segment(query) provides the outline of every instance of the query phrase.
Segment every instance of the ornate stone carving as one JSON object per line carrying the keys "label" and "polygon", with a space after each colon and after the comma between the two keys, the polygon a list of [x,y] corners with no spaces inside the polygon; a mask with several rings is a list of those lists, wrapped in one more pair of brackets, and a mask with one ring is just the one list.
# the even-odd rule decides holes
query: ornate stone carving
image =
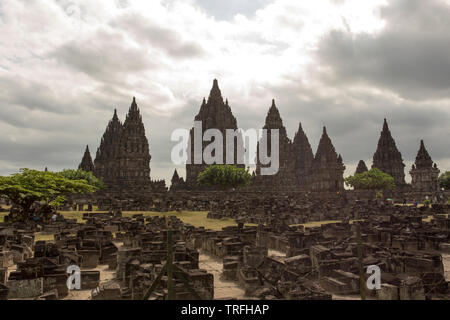
{"label": "ornate stone carving", "polygon": [[439,191],[439,182],[438,180],[440,171],[435,163],[434,164],[428,152],[425,147],[423,140],[421,140],[420,147],[416,157],[415,163],[414,163],[410,172],[412,179],[411,185],[413,189],[417,191],[430,192],[435,192]]}
{"label": "ornate stone carving", "polygon": [[314,191],[339,192],[344,190],[344,183],[343,174],[345,170],[341,155],[337,154],[331,140],[328,135],[325,126],[323,131],[313,163],[312,168],[312,173],[313,171],[311,189]]}
{"label": "ornate stone carving", "polygon": [[398,149],[389,129],[386,119],[385,118],[382,132],[379,140],[377,149],[373,157],[373,163],[372,168],[377,168],[383,172],[391,175],[394,179],[396,185],[401,186],[405,185],[405,179],[404,168],[405,166],[403,162],[402,156]]}

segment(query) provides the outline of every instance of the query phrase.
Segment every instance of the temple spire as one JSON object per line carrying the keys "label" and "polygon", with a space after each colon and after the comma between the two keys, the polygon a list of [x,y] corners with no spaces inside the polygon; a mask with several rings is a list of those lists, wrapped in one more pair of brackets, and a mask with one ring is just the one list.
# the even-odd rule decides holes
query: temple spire
{"label": "temple spire", "polygon": [[426,148],[425,147],[424,142],[425,141],[421,140],[420,145],[419,151],[418,151],[415,162],[415,166],[418,168],[430,168],[433,166],[433,162]]}
{"label": "temple spire", "polygon": [[175,179],[179,179],[179,175],[178,174],[177,169],[175,169],[172,179],[172,180]]}
{"label": "temple spire", "polygon": [[280,129],[280,136],[282,135],[286,135],[286,139],[287,137],[286,130],[283,124],[283,122],[279,111],[276,105],[275,100],[276,99],[272,99],[272,103],[265,120],[265,125],[263,129]]}
{"label": "temple spire", "polygon": [[219,87],[218,80],[216,79],[214,79],[213,84],[213,86],[210,92],[210,97],[209,95],[208,103],[211,101],[220,100],[223,104],[223,100],[221,91]]}
{"label": "temple spire", "polygon": [[332,143],[331,140],[328,135],[326,129],[325,125],[323,128],[323,133],[319,143],[317,151],[315,157],[315,162],[319,162],[323,160],[321,159],[326,159],[325,162],[335,162],[338,160],[338,156]]}
{"label": "temple spire", "polygon": [[360,160],[358,164],[357,168],[355,172],[355,174],[360,174],[368,171],[368,169],[364,161],[362,160]]}
{"label": "temple spire", "polygon": [[343,174],[345,170],[345,167],[343,163],[342,156],[337,154],[330,138],[327,133],[326,127],[324,125],[322,136],[319,143],[316,154],[313,161],[312,170],[312,190],[317,191],[323,191],[334,192],[344,190],[344,183]]}
{"label": "temple spire", "polygon": [[81,162],[79,166],[78,165],[78,169],[88,172],[93,172],[94,170],[94,166],[89,149],[89,146],[87,145]]}
{"label": "temple spire", "polygon": [[421,191],[430,192],[434,192],[439,191],[440,188],[438,179],[440,171],[437,167],[437,165],[433,163],[432,159],[428,152],[426,148],[423,140],[421,140],[419,150],[416,157],[415,162],[412,167],[410,172],[412,179],[411,184],[414,190]]}
{"label": "temple spire", "polygon": [[386,173],[391,175],[394,179],[396,186],[405,185],[404,163],[401,154],[397,148],[395,141],[392,136],[388,126],[387,120],[384,118],[383,128],[378,142],[377,149],[373,157],[373,163],[372,168],[377,168],[382,171]]}
{"label": "temple spire", "polygon": [[383,129],[384,132],[389,132],[389,128],[388,125],[387,120],[388,119],[384,118]]}
{"label": "temple spire", "polygon": [[311,168],[314,156],[311,146],[305,132],[304,131],[300,122],[299,127],[293,141],[293,145],[295,161],[295,172],[297,183],[300,187],[307,189],[309,187],[311,175]]}

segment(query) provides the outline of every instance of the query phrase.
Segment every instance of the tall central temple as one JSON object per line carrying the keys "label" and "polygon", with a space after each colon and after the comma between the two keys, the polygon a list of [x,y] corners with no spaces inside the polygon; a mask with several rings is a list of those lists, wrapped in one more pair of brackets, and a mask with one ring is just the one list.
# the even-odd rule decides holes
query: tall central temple
{"label": "tall central temple", "polygon": [[[201,138],[207,129],[216,129],[220,131],[224,140],[226,140],[226,129],[238,130],[237,121],[233,114],[229,105],[228,100],[224,101],[217,80],[213,80],[213,85],[208,100],[204,99],[199,112],[195,117],[195,121],[201,122],[202,126]],[[191,160],[186,165],[186,185],[191,188],[197,187],[197,177],[207,166],[203,158],[202,163],[195,164],[194,159],[195,144],[194,137],[194,127],[190,132],[190,139],[188,147],[188,158]],[[239,167],[245,167],[244,162],[244,153],[242,137],[240,134],[232,141],[222,141],[223,145],[223,155],[222,164],[226,164],[227,154],[227,143],[233,143],[234,157],[233,164]],[[202,146],[201,150],[202,154],[205,149],[211,142],[204,142],[202,138]],[[242,146],[241,150],[237,149]],[[243,156],[238,159],[241,154]]]}

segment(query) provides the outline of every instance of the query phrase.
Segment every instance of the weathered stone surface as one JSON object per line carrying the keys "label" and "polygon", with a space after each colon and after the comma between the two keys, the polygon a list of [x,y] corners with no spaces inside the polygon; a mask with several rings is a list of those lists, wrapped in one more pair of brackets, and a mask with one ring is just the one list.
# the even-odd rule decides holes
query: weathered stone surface
{"label": "weathered stone surface", "polygon": [[362,160],[360,160],[358,164],[357,168],[355,172],[355,174],[360,174],[368,171],[368,169],[364,161]]}
{"label": "weathered stone surface", "polygon": [[373,163],[372,168],[377,168],[382,171],[392,176],[396,185],[399,186],[405,185],[405,179],[404,168],[405,166],[403,162],[402,156],[398,149],[389,129],[386,119],[384,121],[383,128],[378,144],[377,149],[373,157]]}
{"label": "weathered stone surface", "polygon": [[[297,183],[295,167],[296,163],[294,155],[294,147],[290,139],[289,139],[278,109],[274,99],[265,120],[265,124],[262,130],[267,130],[267,135],[262,137],[257,146],[257,156],[256,175],[254,183],[255,184],[262,188],[270,186],[271,189],[283,188],[287,186],[295,186]],[[279,162],[279,168],[277,173],[273,175],[263,175],[261,169],[273,166],[273,164],[262,164],[260,157],[260,150],[263,144],[266,147],[268,155],[272,155],[273,151],[276,146],[272,146],[272,130],[278,130],[279,138],[277,142],[278,146]]]}
{"label": "weathered stone surface", "polygon": [[7,287],[9,288],[8,299],[18,299],[31,298],[39,296],[43,294],[44,283],[43,278],[37,278],[35,279],[29,279],[19,280],[7,281]]}
{"label": "weathered stone surface", "polygon": [[325,127],[324,127],[322,136],[313,162],[312,171],[312,179],[311,190],[316,191],[338,192],[344,190],[344,181],[343,174],[345,170],[345,166],[343,164],[342,157],[336,153],[335,149],[328,135]]}
{"label": "weathered stone surface", "polygon": [[80,169],[87,172],[94,172],[94,163],[93,163],[89,149],[89,146],[86,146],[86,149],[83,157],[78,169]]}
{"label": "weathered stone surface", "polygon": [[0,267],[0,284],[1,284],[5,285],[7,281],[8,268],[6,268]]}
{"label": "weathered stone surface", "polygon": [[103,136],[94,161],[94,174],[103,180],[110,192],[125,192],[166,191],[165,181],[151,181],[150,176],[150,164],[151,156],[149,152],[149,144],[145,134],[145,129],[142,121],[142,117],[135,98],[134,98],[124,123],[122,124],[119,119],[115,109],[113,118],[109,123]]}
{"label": "weathered stone surface", "polygon": [[116,183],[118,178],[120,175],[120,170],[117,161],[120,155],[120,139],[122,132],[122,124],[117,115],[117,110],[114,110],[113,118],[110,120],[101,140],[100,146],[97,150],[94,166],[94,175],[103,180],[105,184],[112,185]]}
{"label": "weathered stone surface", "polygon": [[378,300],[399,300],[399,289],[397,286],[389,284],[381,284],[381,289],[376,292]]}
{"label": "weathered stone surface", "polygon": [[307,137],[300,122],[297,133],[295,135],[293,142],[295,162],[295,172],[297,183],[299,187],[307,190],[310,188],[312,171],[312,165],[314,158],[313,152],[311,146]]}
{"label": "weathered stone surface", "polygon": [[[217,80],[214,80],[213,85],[208,100],[204,99],[199,112],[195,117],[195,121],[200,121],[202,125],[201,137],[196,138],[201,139],[201,143],[197,142],[201,147],[201,153],[203,156],[204,149],[212,142],[204,142],[202,138],[206,130],[211,129],[216,129],[220,131],[224,140],[222,141],[223,149],[223,157],[221,160],[221,164],[227,163],[227,143],[234,143],[234,159],[233,163],[239,167],[244,167],[244,161],[243,154],[244,148],[241,134],[231,141],[226,141],[226,130],[230,129],[234,130],[238,129],[236,119],[233,114],[227,100],[224,102]],[[203,159],[202,164],[195,164],[195,147],[194,127],[190,132],[190,142],[188,148],[188,157],[189,161],[186,165],[186,183],[189,188],[198,188],[197,181],[198,176],[207,166]]]}
{"label": "weathered stone surface", "polygon": [[438,181],[440,170],[438,169],[436,164],[434,164],[428,152],[425,147],[423,140],[421,140],[420,148],[417,154],[416,159],[414,163],[410,172],[412,178],[411,185],[414,190],[426,192],[430,192],[430,194],[440,191],[439,181]]}

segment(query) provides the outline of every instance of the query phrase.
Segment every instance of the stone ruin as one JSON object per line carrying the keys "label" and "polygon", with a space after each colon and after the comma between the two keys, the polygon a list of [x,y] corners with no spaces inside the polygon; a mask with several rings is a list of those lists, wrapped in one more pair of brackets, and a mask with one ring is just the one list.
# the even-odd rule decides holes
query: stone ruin
{"label": "stone ruin", "polygon": [[[81,270],[81,290],[91,290],[89,298],[95,300],[114,299],[141,299],[156,278],[167,258],[167,246],[166,229],[173,229],[173,255],[174,263],[181,271],[174,276],[175,299],[192,299],[196,298],[182,285],[186,281],[202,299],[214,299],[214,285],[212,275],[199,268],[199,252],[186,242],[186,235],[189,235],[193,227],[185,224],[174,216],[167,219],[156,217],[147,217],[137,214],[131,218],[122,217],[120,211],[113,215],[86,213],[83,217],[84,223],[79,223],[75,220],[63,219],[55,223],[44,224],[43,229],[31,224],[0,224],[0,299],[26,299],[47,300],[64,299],[69,297],[67,268],[72,265],[80,266]],[[164,299],[167,295],[167,277],[163,277],[161,284],[149,299]],[[54,241],[35,241],[35,234],[37,230],[54,234]],[[114,277],[105,280],[101,278],[101,270],[110,270]]]}
{"label": "stone ruin", "polygon": [[[265,197],[250,199],[247,209],[257,209],[244,218],[241,211],[246,209],[245,199],[233,203],[228,199],[228,206],[236,206],[237,226],[225,227],[220,232],[185,224],[174,215],[167,217],[148,217],[138,213],[126,218],[119,209],[106,213],[87,212],[83,216],[84,223],[61,217],[55,222],[0,224],[0,298],[5,299],[70,299],[73,294],[67,287],[67,267],[73,265],[81,267],[81,289],[92,299],[142,299],[154,283],[167,260],[168,251],[167,230],[172,230],[173,262],[177,268],[174,277],[174,299],[213,299],[215,295],[215,276],[244,290],[245,297],[270,300],[279,299],[318,300],[357,296],[360,291],[359,264],[363,266],[365,281],[370,276],[365,272],[369,266],[378,266],[381,271],[382,287],[378,290],[367,290],[367,299],[411,300],[416,299],[445,299],[449,297],[448,278],[443,262],[444,255],[450,256],[450,206],[444,204],[418,208],[366,201],[336,201],[336,198],[321,203],[311,200],[303,207],[304,199],[297,204],[290,203],[289,197],[282,199]],[[218,275],[201,268],[200,254],[208,255],[222,260],[222,267]],[[163,276],[148,299],[156,300],[168,298],[167,276]],[[339,221],[308,227],[302,224],[315,219],[319,221],[335,219]],[[53,241],[34,240],[37,232],[55,235]],[[358,258],[358,249],[362,252],[362,258]],[[423,220],[433,215],[432,221]],[[361,230],[358,238],[357,225]]]}
{"label": "stone ruin", "polygon": [[[249,296],[261,299],[328,299],[345,296],[358,296],[360,293],[359,260],[362,264],[366,282],[369,276],[366,272],[369,266],[378,266],[381,271],[381,288],[377,290],[365,290],[368,299],[395,300],[447,299],[450,295],[448,274],[445,278],[442,254],[450,254],[449,235],[450,219],[445,215],[437,214],[432,222],[424,222],[423,218],[430,214],[416,208],[391,206],[386,208],[368,207],[369,211],[363,222],[337,222],[310,228],[302,226],[278,226],[271,224],[242,228],[232,227],[216,232],[198,232],[193,235],[198,247],[211,254],[223,259],[223,278],[240,282]],[[357,223],[361,228],[361,239],[362,260],[358,259]],[[281,252],[285,255],[270,256],[271,251]]]}

